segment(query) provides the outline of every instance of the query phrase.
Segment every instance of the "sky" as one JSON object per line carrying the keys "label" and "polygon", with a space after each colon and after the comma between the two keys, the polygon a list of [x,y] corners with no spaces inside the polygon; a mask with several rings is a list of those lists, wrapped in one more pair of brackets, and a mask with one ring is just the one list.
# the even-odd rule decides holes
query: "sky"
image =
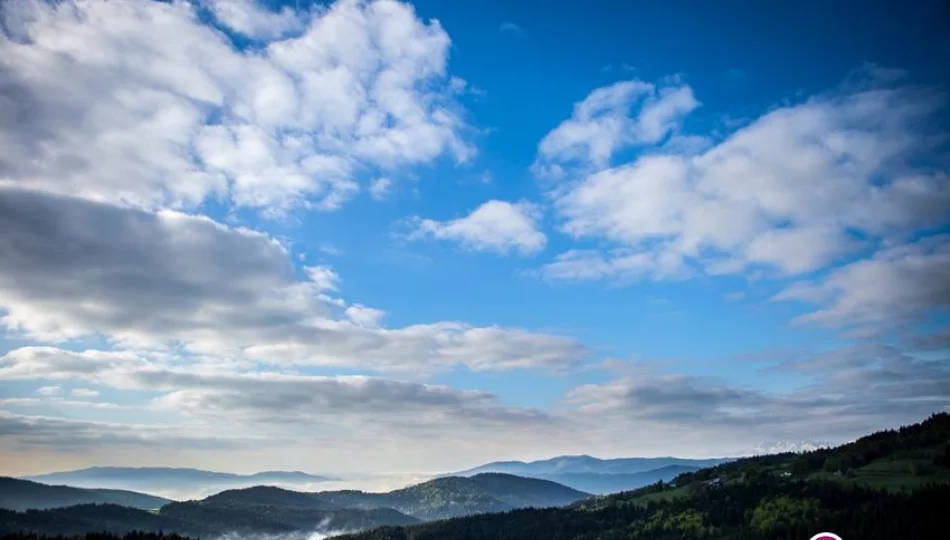
{"label": "sky", "polygon": [[23,475],[98,465],[195,467],[243,473],[276,469],[342,474],[442,472],[502,459],[538,459],[558,455],[707,457],[744,455],[812,440],[832,444],[950,410],[950,153],[946,65],[950,62],[950,7],[941,1],[887,2],[657,2],[461,2],[200,0],[196,1],[6,0],[0,11],[0,474]]}

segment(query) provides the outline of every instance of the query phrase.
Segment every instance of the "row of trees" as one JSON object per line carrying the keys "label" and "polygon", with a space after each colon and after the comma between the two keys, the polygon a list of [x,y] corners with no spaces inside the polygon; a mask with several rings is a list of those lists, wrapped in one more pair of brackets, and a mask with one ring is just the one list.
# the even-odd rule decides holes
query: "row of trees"
{"label": "row of trees", "polygon": [[950,485],[931,485],[912,494],[889,494],[883,491],[844,487],[832,482],[793,482],[763,477],[754,482],[734,484],[717,489],[702,487],[689,497],[643,504],[613,505],[590,511],[575,509],[526,510],[468,517],[404,528],[385,528],[345,537],[349,540],[644,540],[681,540],[698,539],[737,540],[799,540],[828,529],[846,538],[860,538],[864,540],[890,540],[894,538],[912,538],[916,540],[944,539],[950,522],[944,509],[950,506]]}
{"label": "row of trees", "polygon": [[44,535],[33,533],[12,533],[0,534],[0,540],[191,540],[190,538],[181,536],[175,533],[169,534],[162,532],[140,532],[134,531],[122,535],[118,535],[106,532],[87,533],[82,535],[75,536],[53,535]]}

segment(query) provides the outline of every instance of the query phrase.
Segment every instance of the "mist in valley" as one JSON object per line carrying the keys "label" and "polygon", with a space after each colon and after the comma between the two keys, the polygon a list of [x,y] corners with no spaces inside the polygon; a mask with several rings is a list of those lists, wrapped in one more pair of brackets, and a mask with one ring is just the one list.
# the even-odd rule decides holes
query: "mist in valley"
{"label": "mist in valley", "polygon": [[437,475],[429,473],[391,473],[354,476],[337,480],[314,482],[241,482],[222,484],[192,483],[174,486],[150,484],[146,482],[100,484],[80,487],[124,489],[146,493],[178,501],[196,500],[205,498],[225,490],[245,488],[260,485],[267,485],[295,491],[308,492],[347,490],[357,490],[369,492],[387,492],[430,480]]}
{"label": "mist in valley", "polygon": [[330,520],[326,519],[311,531],[297,531],[289,533],[275,534],[243,533],[228,533],[214,538],[211,540],[323,540],[345,534],[356,532],[355,530],[337,529],[329,528]]}

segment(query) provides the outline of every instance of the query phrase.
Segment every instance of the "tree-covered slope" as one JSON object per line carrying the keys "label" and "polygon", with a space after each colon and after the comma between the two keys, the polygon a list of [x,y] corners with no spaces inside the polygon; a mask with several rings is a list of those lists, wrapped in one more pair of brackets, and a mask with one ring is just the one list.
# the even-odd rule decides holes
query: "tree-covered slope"
{"label": "tree-covered slope", "polygon": [[522,477],[512,475],[495,473],[484,473],[465,479],[471,481],[479,489],[515,508],[526,507],[544,507],[563,506],[588,497],[590,494],[547,480]]}
{"label": "tree-covered slope", "polygon": [[844,537],[868,540],[900,538],[928,539],[945,538],[948,524],[940,511],[950,505],[950,414],[938,414],[921,423],[864,437],[848,445],[808,453],[753,457],[678,476],[673,483],[660,483],[634,491],[583,500],[567,508],[524,510],[469,517],[399,528],[389,527],[341,538],[348,540],[471,540],[540,539],[551,540],[672,539],[773,540],[809,538],[818,532],[830,530]]}
{"label": "tree-covered slope", "polygon": [[69,536],[91,532],[107,532],[122,534],[132,531],[171,531],[192,536],[203,536],[219,532],[203,524],[160,515],[147,511],[111,504],[85,504],[61,508],[42,510],[30,510],[23,512],[0,510],[0,533],[30,532],[53,535],[65,535]]}
{"label": "tree-covered slope", "polygon": [[858,538],[864,540],[890,540],[894,539],[935,540],[945,538],[947,525],[942,514],[950,503],[950,485],[937,485],[902,495],[861,488],[851,489],[829,482],[772,484],[768,480],[724,487],[720,490],[706,490],[691,497],[644,504],[617,505],[591,510],[570,509],[518,510],[504,513],[473,516],[407,527],[386,527],[354,535],[339,536],[335,540],[635,540],[643,539],[666,540],[709,539],[724,540],[798,540],[810,538],[816,533],[830,530],[845,538]]}
{"label": "tree-covered slope", "polygon": [[104,489],[87,489],[64,486],[47,485],[31,481],[13,478],[0,477],[0,508],[12,510],[43,509],[65,507],[79,504],[102,503],[110,503],[140,509],[156,509],[169,502],[168,499],[131,491]]}
{"label": "tree-covered slope", "polygon": [[201,503],[219,506],[239,506],[254,505],[281,506],[305,508],[338,508],[338,507],[310,493],[294,491],[271,486],[257,486],[249,488],[226,490],[203,499]]}
{"label": "tree-covered slope", "polygon": [[174,502],[164,506],[157,513],[114,505],[92,504],[45,510],[31,510],[23,512],[0,510],[0,532],[27,532],[67,536],[103,531],[121,534],[132,531],[158,532],[162,531],[202,537],[218,536],[228,533],[251,534],[273,534],[320,530],[342,530],[355,531],[389,525],[408,525],[419,521],[391,509],[362,510],[356,509],[325,509],[262,505],[220,506],[191,502]]}
{"label": "tree-covered slope", "polygon": [[313,530],[318,528],[328,530],[360,530],[387,525],[403,525],[415,523],[419,521],[395,510],[384,508],[376,509],[312,508],[272,505],[229,505],[221,506],[192,501],[168,504],[160,510],[160,515],[192,523],[200,523],[217,531],[233,533],[265,533],[272,534]]}
{"label": "tree-covered slope", "polygon": [[[193,540],[193,539],[175,534],[171,534],[144,532],[136,531],[120,535],[106,532],[102,532],[88,533],[72,537],[76,540]],[[0,540],[63,540],[63,537],[38,534],[37,533],[14,533],[0,534]]]}

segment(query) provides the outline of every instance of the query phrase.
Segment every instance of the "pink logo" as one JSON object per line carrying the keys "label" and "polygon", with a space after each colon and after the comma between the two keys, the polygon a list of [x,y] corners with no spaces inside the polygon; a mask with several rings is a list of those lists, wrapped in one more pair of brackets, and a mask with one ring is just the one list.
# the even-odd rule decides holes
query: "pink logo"
{"label": "pink logo", "polygon": [[832,533],[824,532],[825,533],[820,533],[812,537],[810,540],[843,540],[837,535]]}

